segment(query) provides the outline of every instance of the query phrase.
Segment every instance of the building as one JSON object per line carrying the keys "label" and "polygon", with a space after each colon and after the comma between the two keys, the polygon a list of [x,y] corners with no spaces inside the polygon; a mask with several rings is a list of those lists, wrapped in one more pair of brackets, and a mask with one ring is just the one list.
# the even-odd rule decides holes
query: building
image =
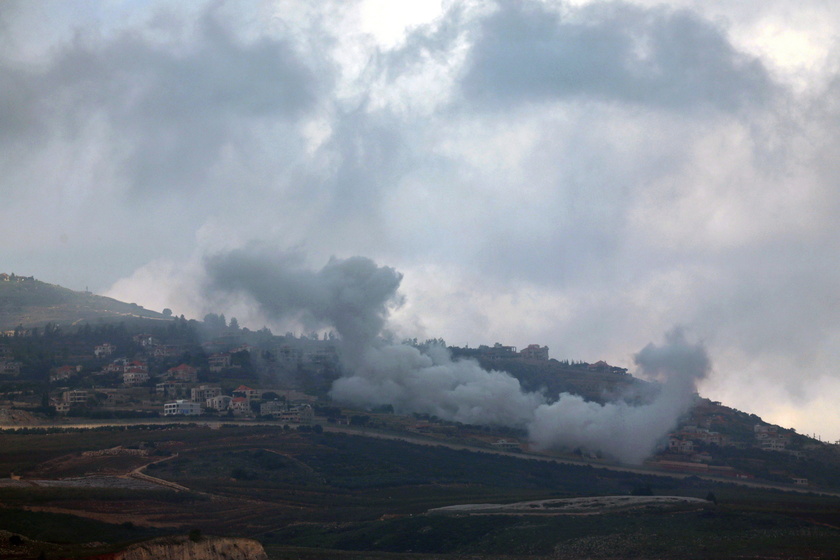
{"label": "building", "polygon": [[163,377],[165,379],[187,383],[196,383],[198,380],[197,369],[187,364],[181,364],[166,371]]}
{"label": "building", "polygon": [[163,357],[163,358],[170,357],[177,357],[183,353],[183,348],[178,345],[155,345],[153,352],[153,356],[158,358]]}
{"label": "building", "polygon": [[512,441],[504,439],[500,439],[492,443],[493,447],[496,449],[507,451],[521,451],[520,444],[516,441]]}
{"label": "building", "polygon": [[482,357],[493,360],[510,359],[519,357],[516,346],[506,346],[496,342],[493,347],[488,347],[481,344],[478,349]]}
{"label": "building", "polygon": [[101,345],[95,346],[94,351],[95,357],[100,358],[110,356],[116,350],[116,346],[109,343],[105,343]]}
{"label": "building", "polygon": [[191,400],[195,402],[205,402],[209,399],[221,395],[221,388],[217,386],[201,385],[201,386],[191,388]]}
{"label": "building", "polygon": [[288,410],[286,410],[274,416],[282,422],[307,425],[311,424],[314,416],[313,408],[307,404],[293,406]]}
{"label": "building", "polygon": [[188,386],[183,383],[168,381],[167,381],[156,384],[156,393],[166,398],[175,398],[175,399],[187,397],[190,391]]}
{"label": "building", "polygon": [[123,384],[128,387],[136,386],[144,384],[150,380],[149,374],[145,372],[140,371],[138,372],[129,372],[123,373]]}
{"label": "building", "polygon": [[67,365],[56,368],[54,368],[50,374],[50,381],[54,382],[68,379],[77,373],[81,371],[81,366],[72,366]]}
{"label": "building", "polygon": [[676,437],[669,437],[669,450],[675,453],[682,454],[690,454],[694,452],[694,445],[691,440],[683,439]]}
{"label": "building", "polygon": [[231,355],[227,353],[220,353],[218,354],[213,354],[208,358],[208,362],[209,368],[211,372],[220,372],[227,368],[231,368]]}
{"label": "building", "polygon": [[233,391],[233,397],[243,397],[249,400],[254,400],[260,398],[260,391],[249,387],[244,385],[241,385]]}
{"label": "building", "polygon": [[260,414],[263,416],[275,416],[284,413],[287,409],[285,401],[276,400],[272,401],[261,403],[260,408]]}
{"label": "building", "polygon": [[132,339],[135,343],[140,345],[144,348],[149,348],[154,347],[157,343],[153,336],[149,334],[137,334],[132,337]]}
{"label": "building", "polygon": [[232,410],[235,415],[251,415],[252,411],[250,406],[250,402],[247,398],[243,397],[235,397],[230,400],[229,409]]}
{"label": "building", "polygon": [[14,361],[6,361],[0,360],[0,375],[15,376],[19,376],[22,363]]}
{"label": "building", "polygon": [[537,344],[531,344],[520,351],[520,356],[524,359],[538,361],[549,361],[549,348],[546,346],[541,346]]}
{"label": "building", "polygon": [[176,401],[164,404],[164,416],[176,416],[178,415],[189,416],[201,415],[201,404],[186,400],[178,400]]}
{"label": "building", "polygon": [[62,392],[62,401],[66,403],[71,405],[76,404],[86,404],[88,400],[89,396],[89,392],[82,390],[71,390]]}
{"label": "building", "polygon": [[232,397],[225,395],[218,395],[206,399],[205,404],[206,408],[215,410],[220,411],[226,411],[230,406],[231,400],[232,402]]}

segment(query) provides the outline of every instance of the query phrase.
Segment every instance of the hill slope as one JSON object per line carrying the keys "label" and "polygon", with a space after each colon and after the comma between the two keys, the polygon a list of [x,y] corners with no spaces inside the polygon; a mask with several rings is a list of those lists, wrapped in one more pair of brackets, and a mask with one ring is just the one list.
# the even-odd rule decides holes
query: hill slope
{"label": "hill slope", "polygon": [[145,309],[135,304],[127,304],[108,297],[99,296],[86,292],[78,292],[59,286],[39,281],[31,277],[16,277],[3,274],[0,278],[0,330],[10,330],[20,326],[26,328],[39,327],[49,323],[64,325],[78,324],[84,322],[124,320],[129,318],[166,319],[162,314]]}

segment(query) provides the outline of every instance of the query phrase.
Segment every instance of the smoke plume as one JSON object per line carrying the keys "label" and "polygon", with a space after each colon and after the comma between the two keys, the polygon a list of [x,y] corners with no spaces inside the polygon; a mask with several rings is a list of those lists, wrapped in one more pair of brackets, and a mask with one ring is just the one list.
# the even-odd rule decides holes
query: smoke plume
{"label": "smoke plume", "polygon": [[649,404],[633,406],[623,401],[602,404],[586,401],[577,395],[561,394],[556,402],[538,407],[529,430],[530,435],[537,447],[548,448],[561,445],[603,450],[627,463],[639,463],[651,454],[662,437],[675,427],[678,420],[692,405],[696,383],[709,372],[711,365],[704,346],[699,343],[689,344],[682,329],[676,328],[665,334],[665,342],[661,347],[650,343],[635,356],[635,361],[644,375],[659,382],[659,392]]}
{"label": "smoke plume", "polygon": [[602,405],[565,392],[551,403],[542,394],[524,391],[517,379],[503,371],[483,370],[475,360],[452,360],[446,348],[434,346],[423,352],[412,346],[389,344],[378,338],[387,322],[389,306],[399,301],[397,292],[402,276],[392,268],[378,266],[368,258],[331,259],[319,272],[305,269],[302,259],[255,245],[209,258],[205,264],[212,289],[249,295],[271,319],[300,317],[334,327],[339,335],[345,375],[334,382],[330,393],[334,400],[358,407],[392,405],[398,413],[426,413],[448,420],[471,424],[512,426],[526,429],[537,448],[579,447],[602,452],[629,464],[643,461],[692,404],[696,382],[707,374],[711,366],[703,344],[690,344],[680,328],[668,332],[663,345],[648,344],[634,358],[642,374],[658,382],[659,390],[649,403],[635,406],[622,401]]}

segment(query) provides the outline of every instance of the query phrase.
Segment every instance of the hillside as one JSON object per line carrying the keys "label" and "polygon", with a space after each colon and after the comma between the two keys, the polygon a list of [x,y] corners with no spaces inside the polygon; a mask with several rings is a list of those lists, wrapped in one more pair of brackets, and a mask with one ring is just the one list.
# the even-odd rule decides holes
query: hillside
{"label": "hillside", "polygon": [[[0,526],[0,553],[5,558],[35,558],[39,550],[49,558],[214,558],[150,545],[175,541],[197,550],[183,536],[185,532],[254,539],[234,542],[223,551],[232,559],[236,548],[249,551],[249,558],[290,559],[456,560],[470,557],[500,560],[651,558],[678,560],[765,558],[835,559],[840,535],[840,498],[833,495],[776,490],[693,476],[672,476],[545,459],[523,454],[506,454],[374,437],[331,425],[320,432],[276,426],[174,425],[116,426],[87,430],[0,431],[0,475],[14,471],[19,478],[0,478]],[[89,451],[116,447],[149,450],[149,454],[118,457]],[[149,479],[178,485],[139,485],[132,472],[143,471]],[[221,542],[201,537],[196,544]],[[84,477],[79,474],[78,461],[84,461]],[[106,556],[116,548],[127,553]]]}
{"label": "hillside", "polygon": [[0,331],[11,330],[19,326],[26,328],[41,327],[49,323],[61,325],[69,325],[89,322],[123,320],[131,318],[158,319],[167,319],[160,313],[154,312],[132,303],[124,303],[111,298],[95,295],[89,292],[78,292],[56,285],[50,284],[28,277],[0,274]]}

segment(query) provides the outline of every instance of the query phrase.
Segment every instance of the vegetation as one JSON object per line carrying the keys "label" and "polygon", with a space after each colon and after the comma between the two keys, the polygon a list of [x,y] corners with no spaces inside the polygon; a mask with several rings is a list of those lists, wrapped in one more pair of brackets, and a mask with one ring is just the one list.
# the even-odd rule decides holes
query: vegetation
{"label": "vegetation", "polygon": [[[0,432],[4,464],[18,463],[25,478],[64,477],[82,462],[86,471],[118,470],[119,463],[82,456],[81,451],[106,448],[117,443],[162,453],[147,459],[146,474],[185,486],[189,491],[118,488],[0,487],[2,526],[27,538],[74,545],[91,540],[113,544],[159,535],[191,532],[191,539],[207,534],[253,537],[264,543],[272,558],[351,558],[364,553],[385,558],[495,557],[612,558],[619,549],[625,557],[689,558],[730,558],[776,554],[832,559],[840,536],[840,498],[751,488],[693,477],[675,478],[456,449],[330,432],[318,434],[265,426],[224,426],[215,431],[195,426],[170,425],[161,427],[63,431]],[[698,506],[674,510],[643,510],[587,516],[547,515],[445,516],[426,514],[432,508],[465,503],[505,503],[554,498],[631,494],[677,495],[703,499]],[[53,514],[24,508],[57,507],[80,515]],[[25,450],[38,450],[34,457],[26,456]]]}

